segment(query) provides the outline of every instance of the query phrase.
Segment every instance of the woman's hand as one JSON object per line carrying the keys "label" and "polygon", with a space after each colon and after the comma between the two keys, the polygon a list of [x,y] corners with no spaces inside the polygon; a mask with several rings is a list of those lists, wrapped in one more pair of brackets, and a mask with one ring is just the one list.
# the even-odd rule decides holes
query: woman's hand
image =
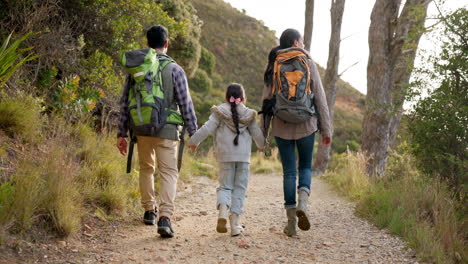
{"label": "woman's hand", "polygon": [[330,145],[332,140],[331,137],[322,137],[322,143],[325,147],[326,146]]}

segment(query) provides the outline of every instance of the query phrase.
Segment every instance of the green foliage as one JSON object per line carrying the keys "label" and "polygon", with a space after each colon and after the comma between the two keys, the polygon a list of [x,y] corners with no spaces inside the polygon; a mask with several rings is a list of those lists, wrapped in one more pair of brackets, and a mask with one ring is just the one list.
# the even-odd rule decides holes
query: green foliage
{"label": "green foliage", "polygon": [[[182,22],[176,22],[173,17],[169,16],[156,1],[144,1],[132,0],[126,1],[94,0],[92,1],[74,1],[74,4],[65,4],[66,8],[70,11],[78,9],[87,17],[87,13],[95,14],[94,21],[101,28],[97,30],[90,28],[90,32],[84,30],[86,43],[91,44],[86,47],[92,52],[97,49],[103,50],[106,54],[111,54],[114,59],[118,60],[121,53],[129,50],[146,47],[146,30],[151,26],[159,24],[163,25],[168,28],[172,40],[187,29],[187,25]],[[92,22],[91,18],[86,22]]]}
{"label": "green foliage", "polygon": [[19,94],[19,97],[8,97],[5,95],[0,95],[0,130],[2,130],[11,137],[17,137],[29,143],[37,143],[41,141],[41,136],[42,122],[40,101],[38,98],[34,98],[30,95]]}
{"label": "green foliage", "polygon": [[83,71],[83,85],[86,89],[91,90],[96,90],[100,93],[100,97],[104,97],[105,92],[109,93],[114,96],[120,95],[123,81],[124,81],[122,77],[116,75],[116,72],[113,66],[114,62],[112,58],[108,55],[96,49],[88,58],[82,60]]}
{"label": "green foliage", "polygon": [[194,91],[199,93],[203,95],[206,95],[212,88],[212,81],[204,70],[200,69],[198,69],[195,73],[193,77],[189,79],[189,87]]}
{"label": "green foliage", "polygon": [[[202,21],[198,17],[195,9],[189,1],[181,0],[156,0],[155,2],[161,4],[162,9],[166,11],[170,17],[179,23],[183,24],[185,26],[182,34],[175,36],[174,41],[170,43],[168,53],[172,57],[182,66],[189,77],[193,76],[198,68],[201,52],[201,46],[200,42]],[[171,34],[174,34],[170,31]]]}
{"label": "green foliage", "polygon": [[[444,18],[441,39],[442,48],[440,54],[429,57],[427,63],[431,68],[424,70],[424,74],[418,78],[429,78],[437,86],[415,105],[408,124],[408,129],[413,144],[414,154],[417,158],[420,169],[429,174],[437,175],[448,180],[453,187],[463,194],[468,184],[468,77],[468,44],[465,39],[468,34],[468,10],[462,8]],[[418,82],[422,87],[417,87],[423,89],[427,83]]]}
{"label": "green foliage", "polygon": [[211,75],[213,74],[215,69],[216,61],[214,54],[212,53],[204,47],[202,47],[201,51],[201,55],[199,63],[199,67],[200,69],[205,71],[207,74]]}
{"label": "green foliage", "polygon": [[[72,75],[61,80],[57,80],[57,70],[53,67],[51,69],[47,69],[40,75],[40,85],[47,85],[41,88],[46,91],[46,103],[48,108],[52,111],[58,113],[67,119],[67,120],[74,121],[78,120],[83,117],[85,113],[91,112],[95,108],[97,103],[100,98],[104,97],[105,93],[102,89],[91,86],[81,86],[80,83],[81,78],[77,75]],[[90,78],[94,77],[99,73],[94,73],[95,75],[90,74]],[[94,79],[90,79],[91,82]],[[53,83],[52,80],[56,80]]]}
{"label": "green foliage", "polygon": [[27,55],[21,59],[23,53],[32,49],[32,47],[26,48],[20,48],[21,43],[33,35],[30,33],[25,35],[19,39],[10,44],[12,33],[7,37],[0,48],[0,88],[4,85],[16,70],[19,67],[24,63],[33,60],[39,56]]}

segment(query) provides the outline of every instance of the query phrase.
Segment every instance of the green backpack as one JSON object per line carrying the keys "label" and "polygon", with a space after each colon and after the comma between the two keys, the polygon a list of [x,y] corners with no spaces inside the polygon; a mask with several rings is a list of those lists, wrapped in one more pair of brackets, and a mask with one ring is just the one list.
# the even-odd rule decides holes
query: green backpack
{"label": "green backpack", "polygon": [[170,57],[158,54],[155,50],[151,48],[128,51],[122,56],[122,63],[126,70],[130,74],[129,103],[130,130],[131,128],[133,135],[144,136],[155,136],[158,131],[167,123],[172,123],[178,125],[183,125],[183,120],[180,114],[174,110],[166,103],[162,77],[162,71],[169,64],[174,62]]}

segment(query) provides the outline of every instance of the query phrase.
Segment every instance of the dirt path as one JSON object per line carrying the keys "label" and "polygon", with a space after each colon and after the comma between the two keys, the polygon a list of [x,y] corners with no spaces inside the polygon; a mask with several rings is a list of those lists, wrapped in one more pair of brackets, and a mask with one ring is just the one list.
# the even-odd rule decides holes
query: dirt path
{"label": "dirt path", "polygon": [[[51,252],[48,257],[42,249],[35,259],[29,259],[28,263],[210,263],[386,263],[417,263],[412,250],[406,250],[402,241],[382,231],[354,216],[352,204],[331,191],[329,185],[319,179],[313,179],[312,195],[309,201],[312,226],[310,232],[299,231],[297,238],[286,237],[282,232],[285,221],[285,213],[282,204],[282,177],[277,175],[253,175],[250,179],[245,208],[246,213],[242,220],[246,227],[245,234],[239,237],[231,237],[227,234],[215,233],[216,216],[215,203],[215,192],[216,182],[205,177],[195,177],[192,184],[183,186],[176,200],[178,206],[173,225],[177,235],[172,239],[162,239],[158,236],[156,227],[143,225],[139,220],[128,226],[110,227],[108,232],[100,232],[100,235],[83,238],[81,243],[66,244],[60,250],[60,244],[47,246],[63,253],[57,256]],[[12,263],[7,260],[1,263]]]}

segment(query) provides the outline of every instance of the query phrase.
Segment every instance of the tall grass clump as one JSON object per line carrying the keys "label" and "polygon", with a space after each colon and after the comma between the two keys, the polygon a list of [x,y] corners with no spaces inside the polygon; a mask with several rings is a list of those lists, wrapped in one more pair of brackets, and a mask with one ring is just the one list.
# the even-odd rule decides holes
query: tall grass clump
{"label": "tall grass clump", "polygon": [[82,169],[79,176],[80,190],[84,198],[87,203],[104,209],[109,213],[125,214],[135,209],[139,199],[138,180],[136,172],[129,174],[125,173],[126,160],[120,154],[114,145],[115,141],[115,137],[103,134],[98,134],[91,129],[88,125],[80,124],[75,127],[75,132],[78,139],[77,155],[81,161]]}
{"label": "tall grass clump", "polygon": [[2,130],[9,136],[19,138],[28,143],[38,143],[41,138],[41,129],[43,122],[41,115],[41,110],[40,101],[30,95],[20,93],[16,96],[12,97],[5,94],[0,94],[0,130]]}
{"label": "tall grass clump", "polygon": [[371,183],[365,172],[365,158],[363,154],[358,152],[350,152],[349,150],[345,153],[335,155],[328,171],[324,176],[330,182],[340,191],[352,199],[359,199],[366,196],[365,195],[370,191]]}
{"label": "tall grass clump", "polygon": [[467,232],[461,205],[454,198],[454,194],[449,188],[447,183],[431,177],[416,170],[415,161],[407,151],[407,145],[397,151],[393,152],[389,159],[385,178],[373,181],[366,180],[364,170],[365,162],[360,153],[348,153],[335,157],[335,164],[325,177],[340,191],[348,196],[357,200],[356,213],[374,223],[379,227],[388,229],[392,233],[405,239],[410,247],[416,250],[418,257],[425,261],[430,261],[436,263],[466,263],[468,259],[465,248]]}
{"label": "tall grass clump", "polygon": [[2,205],[1,210],[4,215],[1,220],[2,224],[13,231],[18,232],[24,232],[30,230],[34,224],[39,223],[55,231],[60,235],[66,236],[78,230],[82,213],[81,204],[75,182],[78,168],[69,152],[62,145],[64,140],[51,140],[49,143],[49,148],[39,155],[34,155],[31,153],[26,153],[21,159],[17,170],[11,177],[10,181],[3,184],[1,188],[2,190]]}

